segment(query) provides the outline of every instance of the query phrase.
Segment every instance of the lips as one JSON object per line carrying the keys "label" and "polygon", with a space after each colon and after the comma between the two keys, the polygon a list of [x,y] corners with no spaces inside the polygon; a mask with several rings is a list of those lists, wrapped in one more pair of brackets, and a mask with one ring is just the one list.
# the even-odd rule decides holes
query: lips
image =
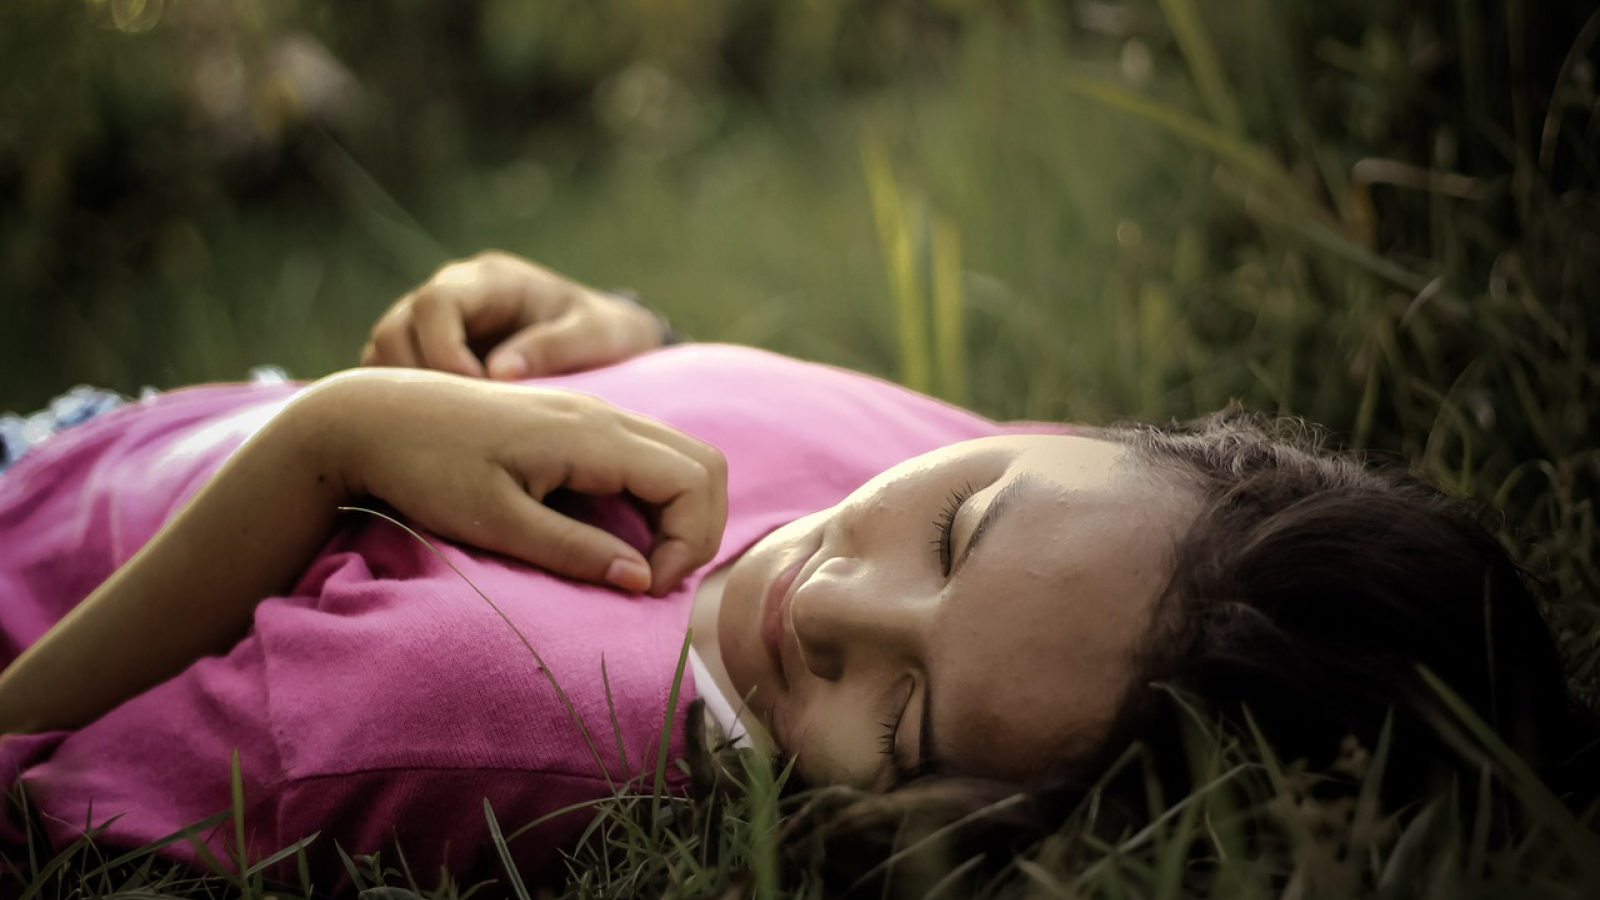
{"label": "lips", "polygon": [[760,635],[782,684],[787,689],[788,678],[783,665],[782,645],[784,641],[784,626],[786,610],[790,602],[798,575],[815,554],[815,547],[799,556],[782,570],[770,584],[765,600]]}

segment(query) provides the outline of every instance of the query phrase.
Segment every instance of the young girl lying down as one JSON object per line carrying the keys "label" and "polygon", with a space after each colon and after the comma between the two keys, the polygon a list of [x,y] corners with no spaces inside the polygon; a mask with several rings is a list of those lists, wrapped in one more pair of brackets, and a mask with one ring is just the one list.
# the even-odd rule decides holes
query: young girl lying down
{"label": "young girl lying down", "polygon": [[[997,423],[867,376],[733,346],[660,346],[667,331],[651,311],[499,253],[445,267],[382,317],[358,368],[310,384],[209,385],[149,397],[49,437],[0,476],[0,763],[60,845],[113,816],[100,844],[134,848],[229,807],[230,757],[239,753],[250,847],[257,858],[320,831],[307,851],[318,886],[340,880],[336,843],[353,855],[401,845],[413,871],[478,871],[493,864],[481,800],[511,829],[655,772],[668,719],[668,759],[684,754],[685,708],[698,696],[730,735],[765,734],[804,781],[882,792],[960,785],[969,797],[1025,790],[1043,828],[1135,740],[1182,763],[1173,698],[1181,694],[1234,722],[1248,709],[1284,758],[1330,759],[1348,734],[1370,747],[1394,709],[1393,786],[1423,788],[1460,758],[1440,735],[1441,705],[1417,667],[1435,672],[1552,778],[1582,737],[1552,641],[1526,585],[1498,541],[1454,501],[1421,484],[1293,443],[1277,428],[1234,413],[1171,427],[1079,428]],[[588,823],[582,811],[553,817],[512,844],[525,877],[548,869]],[[427,535],[429,546],[375,515],[339,508],[381,504]],[[668,702],[689,628],[693,649],[674,706]],[[670,788],[688,789],[678,767],[667,765]],[[22,839],[14,810],[0,838]]]}

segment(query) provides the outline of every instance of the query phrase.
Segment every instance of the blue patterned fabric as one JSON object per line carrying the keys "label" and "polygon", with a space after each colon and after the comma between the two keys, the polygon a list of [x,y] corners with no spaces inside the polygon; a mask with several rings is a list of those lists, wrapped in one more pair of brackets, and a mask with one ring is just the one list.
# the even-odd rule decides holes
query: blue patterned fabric
{"label": "blue patterned fabric", "polygon": [[80,424],[98,415],[126,404],[128,399],[115,392],[80,384],[54,399],[47,407],[30,415],[0,414],[0,472],[3,472],[30,450],[61,430]]}
{"label": "blue patterned fabric", "polygon": [[[113,391],[86,385],[79,385],[53,399],[47,407],[31,414],[0,413],[0,474],[5,471],[29,451],[57,432],[83,423],[99,415],[127,404],[129,399]],[[254,383],[275,383],[288,380],[287,372],[277,366],[259,366],[250,370],[249,380]],[[145,388],[141,396],[149,396],[158,392],[152,388]]]}

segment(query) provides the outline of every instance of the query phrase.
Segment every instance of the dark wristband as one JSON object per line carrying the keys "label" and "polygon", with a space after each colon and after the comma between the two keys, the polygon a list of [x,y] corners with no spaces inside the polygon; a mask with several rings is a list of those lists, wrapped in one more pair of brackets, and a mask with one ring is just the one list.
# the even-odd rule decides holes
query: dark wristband
{"label": "dark wristband", "polygon": [[669,346],[685,343],[687,339],[675,330],[665,316],[651,306],[643,302],[637,292],[630,289],[613,289],[605,292],[610,296],[627,302],[649,313],[657,323],[660,346]]}

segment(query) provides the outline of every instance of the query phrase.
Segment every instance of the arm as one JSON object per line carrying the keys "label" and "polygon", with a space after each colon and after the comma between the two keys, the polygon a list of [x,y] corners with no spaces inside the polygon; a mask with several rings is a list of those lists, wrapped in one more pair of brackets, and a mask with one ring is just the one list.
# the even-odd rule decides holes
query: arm
{"label": "arm", "polygon": [[[583,395],[472,380],[434,373],[358,371],[325,380],[308,389],[239,450],[198,494],[136,555],[0,675],[0,733],[80,727],[208,654],[223,653],[247,632],[256,603],[289,587],[330,535],[339,505],[359,496],[377,496],[439,535],[515,556],[572,577],[661,594],[715,554],[726,513],[724,462],[716,451],[668,427]],[[538,502],[558,486],[594,493],[628,492],[657,508],[659,525],[648,559],[612,535],[560,516]]]}
{"label": "arm", "polygon": [[0,734],[77,727],[170,676],[203,655],[221,653],[246,632],[256,601],[283,589],[330,533],[337,506],[350,498],[345,484],[311,438],[316,405],[310,393],[291,405],[245,445],[166,527],[76,608],[0,675]]}

